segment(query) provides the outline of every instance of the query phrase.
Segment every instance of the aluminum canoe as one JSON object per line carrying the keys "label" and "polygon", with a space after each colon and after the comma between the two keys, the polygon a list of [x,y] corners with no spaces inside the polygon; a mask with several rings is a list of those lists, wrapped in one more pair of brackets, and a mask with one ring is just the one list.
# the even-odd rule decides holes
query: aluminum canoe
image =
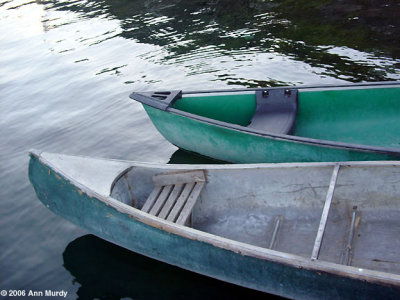
{"label": "aluminum canoe", "polygon": [[167,165],[81,157],[47,153],[31,152],[29,167],[29,178],[41,202],[54,213],[102,238],[136,252],[172,265],[245,287],[290,298],[303,299],[339,298],[358,299],[375,298],[398,299],[400,295],[400,161],[362,162],[301,163],[230,165]]}

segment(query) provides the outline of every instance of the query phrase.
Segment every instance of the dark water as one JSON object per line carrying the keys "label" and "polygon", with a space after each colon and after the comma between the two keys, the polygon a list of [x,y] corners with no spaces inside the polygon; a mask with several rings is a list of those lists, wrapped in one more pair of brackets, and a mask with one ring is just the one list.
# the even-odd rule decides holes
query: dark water
{"label": "dark water", "polygon": [[144,258],[89,235],[46,210],[36,198],[27,178],[28,150],[32,148],[52,152],[156,162],[205,162],[201,159],[179,151],[158,134],[140,106],[127,98],[132,90],[181,89],[190,90],[197,89],[333,83],[400,79],[400,6],[398,1],[324,0],[229,1],[225,0],[195,1],[127,1],[107,0],[22,1],[0,1],[0,173],[1,177],[0,200],[0,290],[67,290],[69,298],[83,298],[111,299],[124,297],[140,299],[157,298],[214,298],[221,295],[232,298],[259,297],[263,294],[232,286]]}

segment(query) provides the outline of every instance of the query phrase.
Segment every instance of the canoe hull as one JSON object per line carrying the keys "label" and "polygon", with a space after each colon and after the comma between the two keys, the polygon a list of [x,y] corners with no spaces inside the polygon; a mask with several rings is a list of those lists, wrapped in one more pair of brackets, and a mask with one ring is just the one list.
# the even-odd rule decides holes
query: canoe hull
{"label": "canoe hull", "polygon": [[326,272],[322,272],[271,260],[263,259],[235,252],[213,244],[180,235],[151,224],[146,224],[132,215],[122,212],[105,201],[104,197],[86,190],[67,178],[60,172],[56,171],[41,161],[39,157],[32,155],[30,163],[29,176],[38,197],[44,205],[58,215],[81,227],[86,229],[100,237],[140,254],[198,273],[246,287],[282,296],[300,299],[323,298],[344,298],[361,299],[383,297],[390,299],[399,297],[400,291],[398,287],[360,280]]}
{"label": "canoe hull", "polygon": [[142,103],[151,120],[162,135],[173,144],[182,149],[220,160],[238,163],[318,162],[329,161],[400,160],[399,138],[400,122],[400,82],[376,82],[326,86],[305,86],[199,91],[146,93],[134,92],[129,96],[134,100]]}
{"label": "canoe hull", "polygon": [[167,111],[160,110],[144,104],[144,108],[158,131],[170,142],[181,149],[224,161],[239,163],[252,163],[305,162],[342,161],[363,161],[386,160],[396,160],[400,158],[399,156],[392,155],[385,153],[352,149],[345,147],[335,147],[312,143],[297,142],[285,139],[253,134],[216,125],[177,114]]}

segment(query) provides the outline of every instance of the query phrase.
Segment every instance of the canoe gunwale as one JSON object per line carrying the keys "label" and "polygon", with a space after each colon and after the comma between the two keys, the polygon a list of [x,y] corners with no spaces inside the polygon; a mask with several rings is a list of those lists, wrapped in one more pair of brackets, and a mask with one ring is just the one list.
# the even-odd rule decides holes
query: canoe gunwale
{"label": "canoe gunwale", "polygon": [[[165,232],[177,235],[187,239],[198,241],[210,244],[210,245],[242,255],[286,265],[293,268],[306,269],[315,272],[322,272],[342,277],[346,277],[350,278],[393,287],[399,290],[400,286],[400,275],[391,273],[349,266],[318,260],[312,260],[296,255],[260,247],[222,237],[181,225],[176,224],[151,215],[108,196],[103,195],[84,185],[59,169],[39,153],[31,153],[31,156],[37,158],[41,164],[46,166],[58,175],[62,177],[78,190],[90,197],[102,202],[113,209],[137,221]],[[394,161],[385,161],[381,162],[368,162],[300,163],[231,165],[206,165],[196,166],[196,169],[206,169],[211,167],[211,169],[231,169],[240,168],[245,165],[248,168],[254,168],[255,166],[273,168],[280,166],[291,168],[291,167],[308,166],[314,167],[323,166],[356,166],[395,165],[400,166],[400,162]],[[164,166],[165,169],[171,169],[168,166],[148,163],[131,162],[130,170],[136,166],[145,167],[159,167]],[[115,178],[120,178],[128,171],[125,170]],[[187,165],[181,165],[182,170],[193,166]]]}
{"label": "canoe gunwale", "polygon": [[378,82],[356,83],[334,84],[318,85],[319,86],[311,85],[289,86],[266,87],[262,88],[247,88],[227,89],[205,90],[182,91],[182,95],[191,94],[198,94],[219,93],[244,92],[251,92],[268,90],[287,89],[310,90],[316,90],[320,89],[333,90],[331,89],[337,90],[350,88],[365,87],[386,87],[396,85],[400,85],[400,81],[386,81],[382,82]]}
{"label": "canoe gunwale", "polygon": [[[392,147],[385,147],[335,141],[320,139],[284,134],[269,132],[213,119],[187,112],[168,106],[155,99],[141,95],[138,93],[133,93],[129,96],[134,100],[164,112],[170,113],[198,121],[207,124],[248,134],[259,136],[270,139],[310,145],[315,146],[345,150],[374,153],[400,157],[400,148]],[[295,86],[277,87],[259,88],[220,90],[196,91],[182,92],[182,95],[197,94],[221,93],[252,92],[268,90],[288,89],[305,90],[327,90],[363,88],[383,88],[393,86],[400,86],[400,82],[396,81],[389,81],[387,82],[361,83],[352,84],[309,86]],[[136,97],[137,94],[141,97]]]}

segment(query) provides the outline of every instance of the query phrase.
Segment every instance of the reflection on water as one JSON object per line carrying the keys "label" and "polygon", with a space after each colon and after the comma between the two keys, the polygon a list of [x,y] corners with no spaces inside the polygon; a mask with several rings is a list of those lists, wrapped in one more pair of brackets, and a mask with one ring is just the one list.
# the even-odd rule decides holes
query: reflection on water
{"label": "reflection on water", "polygon": [[72,275],[80,286],[77,292],[79,299],[118,299],[128,297],[134,299],[215,299],[219,298],[228,299],[265,299],[265,294],[226,283],[183,270],[179,268],[144,257],[91,235],[85,235],[71,242],[66,248],[63,254],[64,266]]}
{"label": "reflection on water", "polygon": [[[158,133],[140,105],[127,97],[131,91],[166,89],[198,90],[214,88],[336,83],[352,81],[400,80],[400,3],[396,0],[267,0],[230,1],[226,0],[144,0],[36,0],[0,0],[0,162],[1,185],[0,194],[0,284],[1,289],[66,289],[74,295],[69,273],[62,267],[61,254],[67,243],[85,232],[53,215],[40,204],[27,180],[27,151],[32,148],[46,151],[89,156],[166,163],[216,163],[198,156],[177,150]],[[187,286],[195,285],[198,277],[182,276],[188,279]],[[74,272],[83,273],[88,270],[83,263]],[[109,264],[104,273],[112,273],[113,266]]]}
{"label": "reflection on water", "polygon": [[[364,1],[344,0],[294,1],[288,0],[266,1],[249,0],[245,1],[214,0],[208,1],[99,1],[90,0],[86,1],[41,1],[46,5],[47,9],[76,12],[88,19],[92,18],[118,21],[118,26],[103,33],[100,42],[118,36],[159,47],[140,55],[147,61],[159,64],[181,66],[188,77],[207,73],[210,79],[236,85],[249,86],[260,86],[317,81],[316,77],[305,78],[307,73],[318,75],[319,79],[331,77],[348,81],[368,81],[399,79],[399,62],[400,54],[398,38],[400,34],[400,4],[396,1]],[[117,70],[127,65],[121,65],[105,72]],[[294,76],[286,75],[294,71]]]}
{"label": "reflection on water", "polygon": [[[205,1],[165,1],[115,1],[105,0],[65,1],[39,1],[34,10],[40,19],[50,49],[58,54],[66,53],[75,57],[73,62],[87,64],[96,68],[96,75],[113,75],[125,77],[125,84],[136,85],[140,82],[153,85],[164,83],[163,76],[173,73],[175,81],[196,80],[222,82],[226,84],[252,87],[339,81],[371,81],[399,79],[400,55],[398,37],[400,33],[400,4],[396,1],[367,1],[343,0],[295,1],[287,0],[265,1],[250,0],[244,1],[213,0]],[[132,49],[126,39],[136,43]],[[103,42],[106,46],[98,47]]]}

